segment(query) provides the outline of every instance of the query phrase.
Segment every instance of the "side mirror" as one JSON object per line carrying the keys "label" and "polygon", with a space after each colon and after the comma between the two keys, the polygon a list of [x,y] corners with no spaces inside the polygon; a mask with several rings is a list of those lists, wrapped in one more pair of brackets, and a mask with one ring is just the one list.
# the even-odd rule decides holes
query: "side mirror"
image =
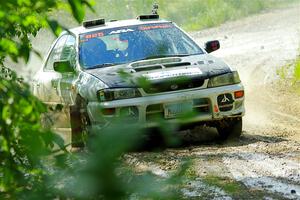
{"label": "side mirror", "polygon": [[220,47],[220,42],[217,40],[213,40],[215,41],[209,41],[205,43],[205,50],[208,52],[206,53],[210,53],[219,49]]}
{"label": "side mirror", "polygon": [[71,65],[70,61],[68,60],[63,60],[59,61],[55,61],[53,65],[54,71],[61,73],[65,73],[67,72],[72,73],[70,72],[75,72],[74,68]]}

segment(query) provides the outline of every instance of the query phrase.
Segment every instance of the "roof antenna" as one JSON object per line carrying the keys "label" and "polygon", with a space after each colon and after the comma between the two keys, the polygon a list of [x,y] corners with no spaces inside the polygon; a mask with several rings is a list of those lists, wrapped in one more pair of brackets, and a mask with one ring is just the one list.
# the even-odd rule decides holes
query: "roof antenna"
{"label": "roof antenna", "polygon": [[158,11],[159,5],[156,3],[154,3],[152,7],[152,14],[154,15],[158,15]]}

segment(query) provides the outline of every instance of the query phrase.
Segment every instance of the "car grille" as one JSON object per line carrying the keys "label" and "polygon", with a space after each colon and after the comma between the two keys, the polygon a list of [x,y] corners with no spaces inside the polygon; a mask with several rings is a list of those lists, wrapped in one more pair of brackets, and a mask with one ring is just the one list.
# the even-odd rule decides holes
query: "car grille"
{"label": "car grille", "polygon": [[[153,105],[148,105],[146,109],[146,122],[157,121],[165,118],[164,113],[164,104],[151,104]],[[210,103],[209,99],[205,98],[200,98],[202,99],[194,99],[193,102],[193,111],[198,115],[210,113]]]}
{"label": "car grille", "polygon": [[195,79],[191,79],[187,81],[174,81],[174,80],[166,82],[156,83],[152,83],[149,87],[143,88],[146,93],[151,94],[167,92],[174,91],[182,90],[187,89],[197,88],[203,86],[205,80],[197,78]]}

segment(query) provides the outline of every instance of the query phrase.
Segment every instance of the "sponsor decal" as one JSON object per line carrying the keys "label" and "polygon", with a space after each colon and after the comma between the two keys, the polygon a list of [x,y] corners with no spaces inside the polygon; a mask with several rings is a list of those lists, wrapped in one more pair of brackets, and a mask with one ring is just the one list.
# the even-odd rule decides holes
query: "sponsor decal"
{"label": "sponsor decal", "polygon": [[120,34],[129,32],[140,31],[145,31],[155,29],[160,29],[173,28],[175,27],[171,24],[167,23],[168,24],[156,24],[142,25],[130,26],[126,27],[122,27],[119,29],[115,28],[111,29],[105,29],[100,31],[89,33],[84,34],[80,36],[80,40],[81,42],[85,42],[89,40],[90,39],[107,36],[107,35]]}
{"label": "sponsor decal", "polygon": [[149,73],[147,74],[142,75],[150,80],[153,80],[169,78],[180,77],[186,76],[201,75],[202,73],[202,71],[198,68],[191,68],[187,69],[180,69],[168,71],[156,72]]}
{"label": "sponsor decal", "polygon": [[103,37],[104,35],[104,33],[102,32],[98,32],[96,33],[88,34],[83,37],[86,39],[90,39],[99,37]]}
{"label": "sponsor decal", "polygon": [[143,26],[139,26],[138,29],[143,31],[148,30],[157,29],[172,28],[173,26],[169,24],[158,24],[160,25],[155,25]]}
{"label": "sponsor decal", "polygon": [[118,30],[115,30],[110,32],[109,35],[116,34],[124,33],[128,32],[132,32],[135,30],[131,29],[122,29]]}

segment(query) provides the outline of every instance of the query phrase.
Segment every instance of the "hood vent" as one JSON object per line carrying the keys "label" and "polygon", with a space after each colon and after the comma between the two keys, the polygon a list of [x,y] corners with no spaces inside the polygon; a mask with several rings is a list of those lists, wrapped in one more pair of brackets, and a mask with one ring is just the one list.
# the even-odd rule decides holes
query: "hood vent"
{"label": "hood vent", "polygon": [[204,65],[207,61],[207,64],[213,64],[214,62],[214,60],[203,61],[202,59],[202,61],[198,61],[197,64],[202,65]]}
{"label": "hood vent", "polygon": [[188,66],[192,64],[189,62],[181,62],[179,63],[174,63],[166,64],[162,65],[166,68],[169,68],[183,66]]}
{"label": "hood vent", "polygon": [[160,69],[164,68],[161,66],[163,65],[152,65],[154,66],[150,66],[140,67],[134,68],[135,72],[148,71]]}

